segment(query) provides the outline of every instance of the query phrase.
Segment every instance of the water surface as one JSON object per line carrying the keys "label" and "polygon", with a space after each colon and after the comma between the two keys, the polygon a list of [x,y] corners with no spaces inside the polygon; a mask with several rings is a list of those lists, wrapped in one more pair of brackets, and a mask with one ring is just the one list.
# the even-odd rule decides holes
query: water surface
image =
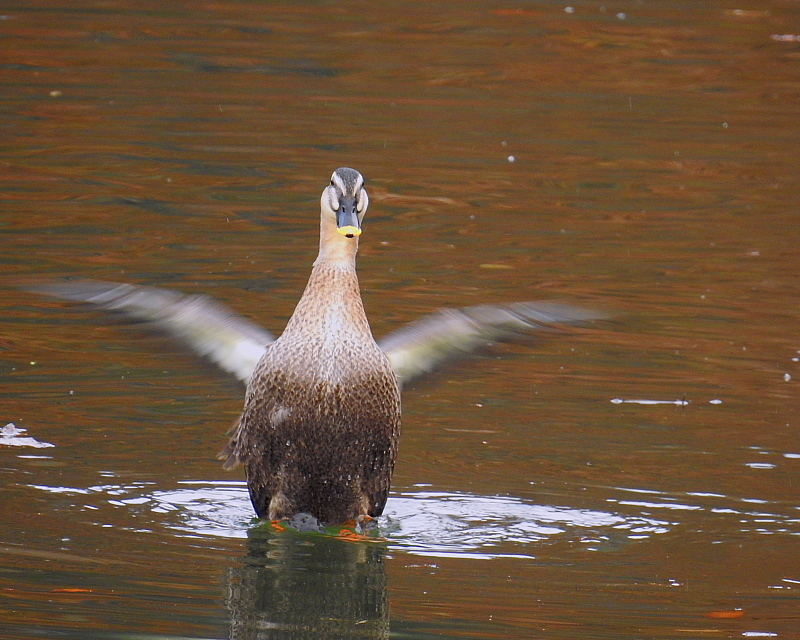
{"label": "water surface", "polygon": [[[509,638],[586,639],[800,637],[798,366],[798,82],[800,6],[791,2],[525,3],[74,2],[38,1],[6,5],[2,12],[3,157],[0,328],[0,427],[11,422],[48,449],[1,444],[0,638],[96,638]],[[365,303],[377,336],[442,306],[556,297],[612,310],[616,320],[492,350],[465,364],[450,366],[405,391],[403,435],[392,495],[379,526],[384,541],[362,543],[255,527],[240,472],[224,472],[215,457],[243,401],[240,386],[160,336],[21,291],[17,284],[36,277],[91,277],[207,293],[279,333],[301,293],[316,251],[317,199],[332,169],[351,164],[366,175],[371,198],[358,264]]]}

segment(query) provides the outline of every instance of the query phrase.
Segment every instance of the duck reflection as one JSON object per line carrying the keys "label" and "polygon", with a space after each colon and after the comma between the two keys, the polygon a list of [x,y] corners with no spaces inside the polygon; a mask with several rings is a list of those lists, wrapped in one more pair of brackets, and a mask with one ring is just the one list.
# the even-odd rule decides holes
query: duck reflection
{"label": "duck reflection", "polygon": [[389,637],[389,612],[385,563],[386,545],[375,542],[347,541],[329,536],[289,532],[276,532],[267,524],[248,531],[248,553],[241,561],[241,565],[229,570],[227,604],[232,614],[230,638],[234,640],[297,639],[383,639]]}

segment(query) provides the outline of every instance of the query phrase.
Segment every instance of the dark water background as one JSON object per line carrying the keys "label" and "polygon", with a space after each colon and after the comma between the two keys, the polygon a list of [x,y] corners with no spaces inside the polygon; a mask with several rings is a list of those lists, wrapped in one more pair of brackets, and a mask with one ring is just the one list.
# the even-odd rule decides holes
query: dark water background
{"label": "dark water background", "polygon": [[[0,8],[1,157],[0,426],[11,422],[51,448],[0,446],[0,637],[13,639],[344,638],[682,639],[767,637],[800,638],[800,365],[800,3],[795,1],[523,2],[174,2],[33,0]],[[303,288],[316,250],[318,198],[333,168],[352,165],[366,175],[372,200],[358,262],[365,303],[377,336],[437,307],[544,298],[576,300],[620,313],[616,321],[520,345],[506,345],[409,388],[404,395],[404,434],[381,545],[254,530],[241,472],[224,473],[215,457],[242,402],[241,388],[162,338],[17,289],[20,282],[37,277],[92,277],[208,293],[275,331],[281,330]]]}

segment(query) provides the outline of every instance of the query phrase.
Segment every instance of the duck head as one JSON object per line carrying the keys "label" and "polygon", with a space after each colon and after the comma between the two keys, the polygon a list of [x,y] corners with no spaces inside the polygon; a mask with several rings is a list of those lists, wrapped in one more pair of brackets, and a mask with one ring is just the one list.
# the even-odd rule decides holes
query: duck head
{"label": "duck head", "polygon": [[348,238],[354,238],[361,234],[361,224],[370,200],[364,187],[364,177],[356,170],[351,168],[343,167],[333,171],[330,184],[323,192],[321,198],[321,208],[322,216],[335,220],[337,232]]}

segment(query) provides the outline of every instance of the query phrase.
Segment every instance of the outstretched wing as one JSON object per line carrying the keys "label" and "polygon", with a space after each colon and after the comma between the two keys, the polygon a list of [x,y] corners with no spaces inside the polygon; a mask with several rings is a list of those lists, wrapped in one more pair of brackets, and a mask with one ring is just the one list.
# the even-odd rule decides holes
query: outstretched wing
{"label": "outstretched wing", "polygon": [[601,312],[555,301],[537,301],[494,305],[480,305],[454,309],[443,309],[423,317],[401,328],[378,341],[379,346],[384,350],[401,384],[406,384],[412,380],[432,370],[438,365],[447,360],[465,356],[476,349],[496,341],[504,340],[524,332],[539,330],[556,330],[558,325],[575,325],[609,317]]}
{"label": "outstretched wing", "polygon": [[[38,283],[27,288],[33,291],[73,301],[89,303],[110,311],[119,312],[132,319],[143,321],[168,333],[240,380],[247,384],[257,363],[275,336],[207,296],[185,295],[168,289],[89,280]],[[414,321],[378,341],[379,346],[385,351],[402,385],[434,369],[444,361],[464,356],[489,343],[510,338],[521,333],[539,330],[556,330],[559,325],[575,325],[609,317],[602,312],[556,301],[538,301],[493,305],[480,305],[454,309],[443,309]]]}
{"label": "outstretched wing", "polygon": [[103,309],[120,313],[132,319],[144,321],[178,339],[195,352],[207,358],[222,369],[247,384],[256,365],[268,346],[275,339],[272,334],[208,297],[199,295],[186,295],[170,290],[159,288],[90,280],[78,280],[39,283],[28,287],[32,291],[65,299],[93,304]]}

